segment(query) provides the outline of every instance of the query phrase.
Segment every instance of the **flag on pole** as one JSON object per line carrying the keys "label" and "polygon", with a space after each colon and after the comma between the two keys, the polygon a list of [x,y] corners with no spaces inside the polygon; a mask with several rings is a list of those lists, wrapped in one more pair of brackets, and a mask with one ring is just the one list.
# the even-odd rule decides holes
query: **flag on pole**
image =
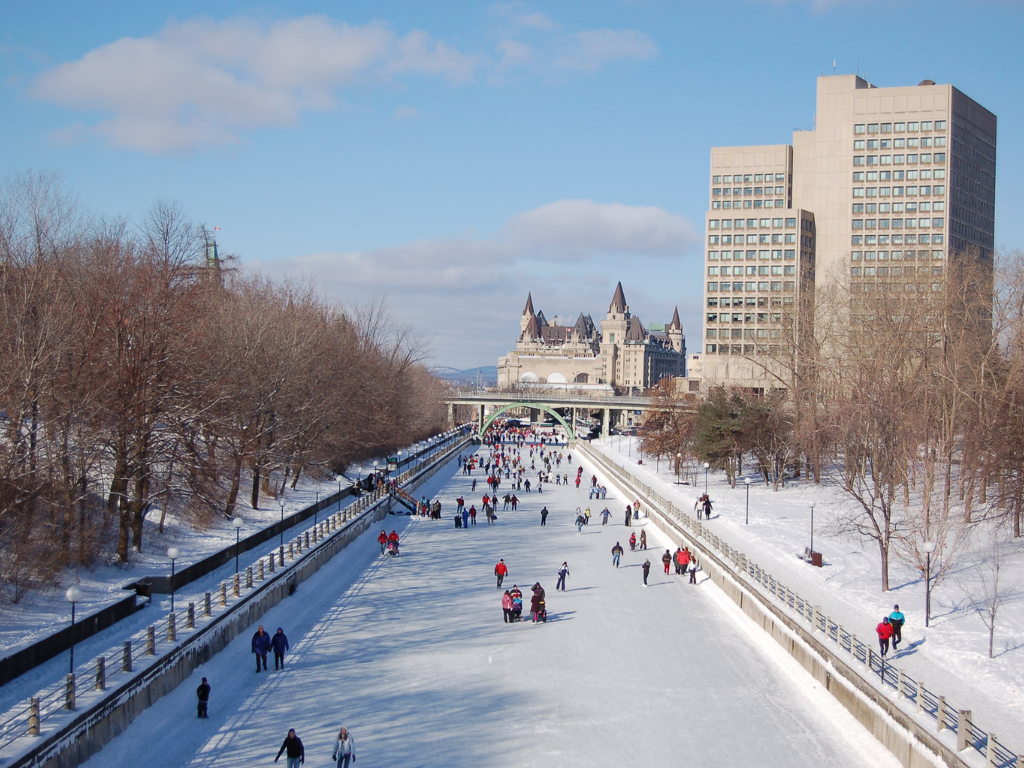
{"label": "flag on pole", "polygon": [[214,226],[214,231],[221,231],[219,230],[222,228]]}

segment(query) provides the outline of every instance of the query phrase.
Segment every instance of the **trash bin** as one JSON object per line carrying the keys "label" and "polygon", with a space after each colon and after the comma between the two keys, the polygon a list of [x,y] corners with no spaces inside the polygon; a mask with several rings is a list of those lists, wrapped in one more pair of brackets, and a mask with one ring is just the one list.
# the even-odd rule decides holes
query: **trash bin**
{"label": "trash bin", "polygon": [[811,565],[817,567],[821,568],[823,564],[822,559],[822,553],[818,552],[811,552]]}

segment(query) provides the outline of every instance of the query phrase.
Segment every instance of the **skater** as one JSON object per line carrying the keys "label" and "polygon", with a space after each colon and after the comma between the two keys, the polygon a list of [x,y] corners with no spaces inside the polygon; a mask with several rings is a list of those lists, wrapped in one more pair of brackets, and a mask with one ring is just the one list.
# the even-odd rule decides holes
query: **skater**
{"label": "skater", "polygon": [[582,528],[585,522],[584,516],[577,510],[577,515],[575,520],[575,524],[577,528],[578,534],[582,534]]}
{"label": "skater", "polygon": [[350,760],[354,763],[355,757],[354,740],[345,727],[341,727],[338,734],[332,756],[332,760],[337,760],[338,764],[340,768],[349,768],[350,764]]}
{"label": "skater", "polygon": [[669,549],[666,549],[662,557],[662,560],[664,568],[664,574],[667,575],[669,574],[669,569],[672,562],[672,555]]}
{"label": "skater", "polygon": [[522,598],[522,591],[514,584],[510,592],[512,605],[511,618],[512,624],[521,618],[523,605]]}
{"label": "skater", "polygon": [[697,584],[696,576],[698,568],[696,561],[691,553],[691,557],[688,568],[689,574],[689,584]]}
{"label": "skater", "polygon": [[648,580],[649,574],[651,567],[650,559],[646,559],[642,566],[643,580],[644,586],[648,586]]}
{"label": "skater", "polygon": [[263,625],[259,625],[258,629],[252,639],[252,653],[256,655],[256,673],[261,671],[260,666],[262,660],[262,670],[267,671],[267,655],[271,645],[271,638],[265,631]]}
{"label": "skater", "polygon": [[591,511],[588,506],[584,511],[584,515],[585,525],[589,525],[591,517]]}
{"label": "skater", "polygon": [[512,623],[512,598],[509,590],[506,590],[502,597],[503,619],[505,623]]}
{"label": "skater", "polygon": [[640,519],[640,507],[641,505],[638,499],[634,501],[633,509],[634,511],[634,519]]}
{"label": "skater", "polygon": [[618,541],[613,547],[611,551],[613,558],[613,563],[617,569],[620,564],[620,559],[623,553],[623,549]]}
{"label": "skater", "polygon": [[471,516],[475,519],[476,511],[475,506],[471,505],[469,509],[464,507],[462,512],[463,528],[469,528],[469,520]]}
{"label": "skater", "polygon": [[502,558],[501,558],[494,568],[494,573],[497,578],[497,589],[501,589],[502,583],[504,578],[508,573],[508,569]]}
{"label": "skater", "polygon": [[211,688],[206,677],[203,677],[201,683],[197,688],[198,708],[198,718],[203,719],[208,719],[208,706]]}
{"label": "skater", "polygon": [[646,530],[642,528],[639,543],[639,550],[647,550],[647,543]]}
{"label": "skater", "polygon": [[888,651],[890,639],[894,633],[888,617],[884,617],[882,621],[876,628],[876,632],[878,636],[881,655],[885,657]]}
{"label": "skater", "polygon": [[277,763],[282,753],[287,752],[286,759],[287,768],[299,768],[300,764],[304,762],[304,747],[301,740],[298,738],[294,729],[289,729],[288,733],[276,757],[274,762]]}
{"label": "skater", "polygon": [[625,512],[625,518],[624,525],[630,528],[631,524],[632,513],[631,506],[627,504]]}
{"label": "skater", "polygon": [[454,516],[455,528],[460,530],[462,527],[462,515],[457,512]]}
{"label": "skater", "polygon": [[476,491],[477,479],[473,478],[471,485],[471,492],[475,492]]}
{"label": "skater", "polygon": [[457,505],[457,513],[461,514],[464,508],[465,503],[464,499],[461,495],[456,501]]}
{"label": "skater", "polygon": [[566,589],[565,585],[567,576],[569,575],[569,569],[565,560],[557,571],[558,579],[556,585],[556,591],[560,590],[564,592]]}
{"label": "skater", "polygon": [[546,526],[546,520],[549,514],[548,510],[545,505],[541,511],[541,527]]}
{"label": "skater", "polygon": [[712,504],[708,495],[705,493],[703,506],[704,510],[704,515],[705,519],[710,520],[711,518]]}
{"label": "skater", "polygon": [[892,647],[894,652],[898,652],[898,644],[902,642],[901,631],[905,621],[905,616],[899,609],[899,605],[895,604],[893,612],[889,616],[889,622],[893,629]]}
{"label": "skater", "polygon": [[531,610],[532,618],[534,623],[541,621],[546,622],[545,591],[538,582],[532,587]]}
{"label": "skater", "polygon": [[387,533],[382,528],[380,535],[376,538],[380,546],[380,552],[382,556],[384,555],[388,540]]}
{"label": "skater", "polygon": [[636,551],[637,538],[635,532],[631,534],[629,539],[630,551]]}
{"label": "skater", "polygon": [[515,494],[513,494],[510,499],[512,511],[516,511],[518,506],[519,500]]}
{"label": "skater", "polygon": [[278,627],[271,641],[271,646],[274,652],[275,666],[275,671],[284,668],[284,656],[286,651],[290,649],[289,641],[282,628]]}
{"label": "skater", "polygon": [[469,519],[470,525],[476,526],[476,520],[477,512],[474,506],[471,506],[469,513]]}
{"label": "skater", "polygon": [[602,526],[606,526],[611,514],[609,509],[606,506],[600,514],[602,521]]}

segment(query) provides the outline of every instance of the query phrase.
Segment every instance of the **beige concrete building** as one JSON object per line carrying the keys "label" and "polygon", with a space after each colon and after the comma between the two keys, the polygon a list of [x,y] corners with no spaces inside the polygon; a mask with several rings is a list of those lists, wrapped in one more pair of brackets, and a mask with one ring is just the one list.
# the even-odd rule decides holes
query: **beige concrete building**
{"label": "beige concrete building", "polygon": [[832,280],[847,280],[852,290],[938,291],[949,260],[971,258],[991,266],[994,242],[996,117],[951,85],[938,85],[926,80],[916,86],[879,88],[856,76],[818,77],[816,123],[812,130],[794,132],[793,144],[712,148],[705,253],[705,315],[701,369],[704,381],[760,388],[783,386],[787,377],[775,361],[796,353],[800,334],[810,332],[813,312],[799,312],[813,300],[814,288]]}
{"label": "beige concrete building", "polygon": [[521,329],[516,348],[498,361],[498,387],[521,385],[607,391],[643,391],[666,377],[685,376],[686,351],[684,335],[677,308],[669,324],[649,329],[631,313],[620,282],[616,288],[605,319],[597,326],[589,315],[580,314],[574,324],[567,325],[554,318],[549,322],[542,311],[535,311],[530,294],[521,318]]}

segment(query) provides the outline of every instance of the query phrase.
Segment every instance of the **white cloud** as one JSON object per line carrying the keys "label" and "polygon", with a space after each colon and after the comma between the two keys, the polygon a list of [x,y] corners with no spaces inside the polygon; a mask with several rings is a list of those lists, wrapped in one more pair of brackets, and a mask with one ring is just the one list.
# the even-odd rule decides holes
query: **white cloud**
{"label": "white cloud", "polygon": [[497,44],[496,49],[499,55],[499,65],[502,69],[522,66],[531,63],[534,57],[532,48],[528,44],[514,40],[503,40]]}
{"label": "white cloud", "polygon": [[632,30],[616,30],[605,29],[576,32],[565,37],[559,43],[560,52],[554,62],[557,67],[569,70],[592,72],[608,63],[628,59],[646,60],[656,56],[658,52],[657,46],[647,34]]}
{"label": "white cloud", "polygon": [[405,120],[414,119],[423,115],[422,111],[412,106],[400,106],[393,112],[393,118],[397,120]]}
{"label": "white cloud", "polygon": [[619,204],[602,204],[587,200],[565,200],[546,205],[514,216],[505,227],[505,234],[511,241],[535,246],[611,252],[638,253],[661,253],[685,251],[698,242],[699,236],[691,223],[683,217],[653,206],[630,206]]}
{"label": "white cloud", "polygon": [[557,29],[560,25],[542,12],[529,10],[527,4],[517,0],[516,2],[498,3],[492,7],[496,14],[503,18],[514,27],[521,27],[539,31],[551,31]]}
{"label": "white cloud", "polygon": [[262,25],[244,17],[219,22],[200,18],[181,23],[169,23],[157,36],[121,39],[95,49],[79,59],[42,72],[30,91],[36,99],[74,109],[102,112],[106,117],[91,130],[112,145],[155,152],[186,150],[205,145],[236,144],[245,131],[262,127],[296,125],[304,111],[337,109],[336,90],[357,81],[380,80],[402,74],[436,75],[457,83],[470,80],[479,61],[418,30],[399,37],[380,22],[355,27],[320,16],[309,16]]}

